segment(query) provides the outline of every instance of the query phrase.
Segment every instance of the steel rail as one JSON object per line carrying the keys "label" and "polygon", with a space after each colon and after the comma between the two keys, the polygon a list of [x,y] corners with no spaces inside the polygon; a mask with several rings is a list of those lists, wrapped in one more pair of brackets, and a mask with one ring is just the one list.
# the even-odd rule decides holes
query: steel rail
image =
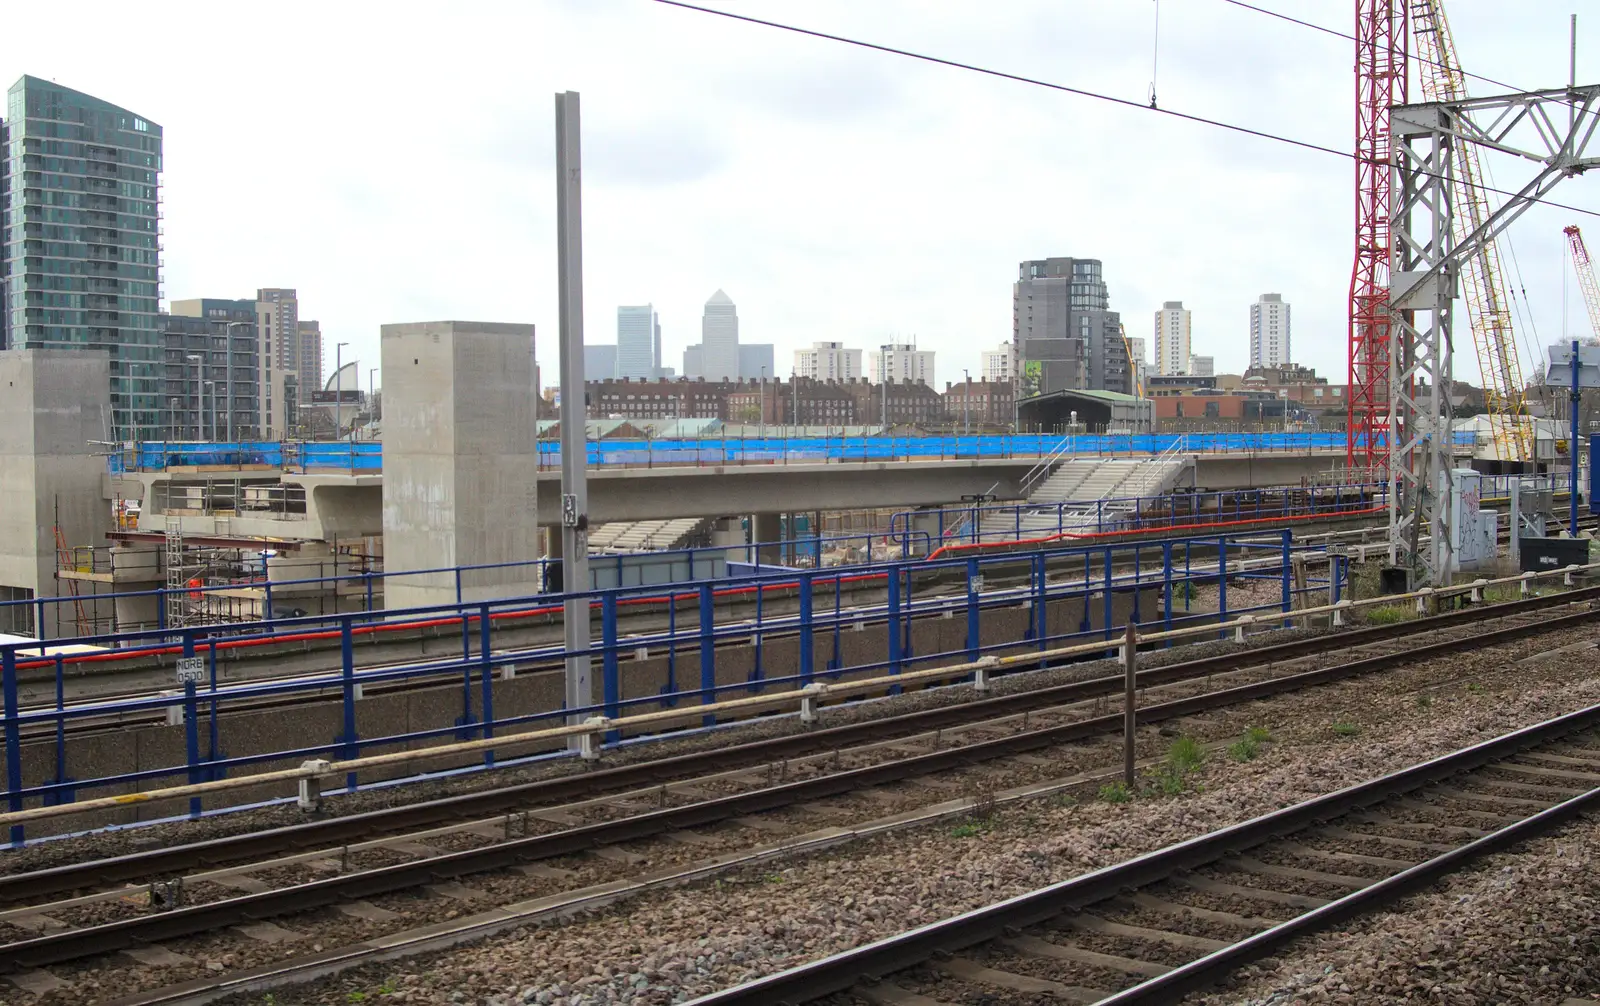
{"label": "steel rail", "polygon": [[[1376,779],[1318,797],[1105,868],[850,951],[692,1000],[690,1006],[795,1006],[846,990],[864,979],[886,976],[1000,937],[1010,930],[1031,926],[1115,897],[1126,890],[1147,886],[1292,833],[1600,724],[1599,704],[1546,721]],[[1210,984],[1238,965],[1262,956],[1296,936],[1322,928],[1387,903],[1472,860],[1558,826],[1600,800],[1600,790],[1591,790],[1463,847],[1371,885],[1302,917],[1302,924],[1286,923],[1148,982],[1099,1001],[1098,1006],[1177,1002],[1189,991]]]}
{"label": "steel rail", "polygon": [[[345,815],[35,871],[0,876],[0,906],[15,907],[28,900],[320,848],[341,846],[387,834],[498,814],[514,809],[610,794],[714,771],[720,772],[1016,714],[1121,692],[1125,683],[1121,673],[725,747],[354,814]],[[1445,629],[1460,623],[1508,617],[1600,597],[1600,585],[1556,594],[1454,611],[1430,617],[1245,649],[1140,671],[1139,687],[1153,687],[1234,670]]]}
{"label": "steel rail", "polygon": [[[385,894],[438,881],[714,823],[970,765],[988,760],[1120,731],[1124,719],[1120,712],[866,767],[547,834],[528,837],[308,883],[99,925],[61,931],[0,946],[0,973],[9,973],[274,916]],[[1590,610],[1463,637],[1145,707],[1138,711],[1139,723],[1156,723],[1363,674],[1433,656],[1581,625],[1600,619],[1600,610]]]}

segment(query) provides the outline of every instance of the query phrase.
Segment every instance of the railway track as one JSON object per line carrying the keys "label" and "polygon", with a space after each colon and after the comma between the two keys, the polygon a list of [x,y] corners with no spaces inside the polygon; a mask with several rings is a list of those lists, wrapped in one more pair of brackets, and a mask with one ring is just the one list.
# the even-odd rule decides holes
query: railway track
{"label": "railway track", "polygon": [[764,1006],[790,1004],[933,1006],[980,1002],[997,1006],[1045,1001],[1120,1006],[1174,1003],[1296,939],[1371,913],[1491,854],[1553,830],[1600,803],[1600,706],[1594,706],[1064,882],[776,975],[694,1000],[699,1006]]}
{"label": "railway track", "polygon": [[[745,824],[760,815],[923,779],[934,780],[984,762],[1019,758],[1060,745],[1104,738],[1120,729],[1121,715],[1096,715],[1090,704],[1122,689],[1121,677],[1100,678],[656,762],[620,767],[482,793],[0,878],[0,922],[40,933],[0,945],[0,970],[13,973],[326,906],[341,907],[371,897],[508,867],[527,868],[559,856],[618,847],[623,842]],[[1421,625],[1405,623],[1343,633],[1337,643],[1351,660],[1303,669],[1330,640],[1303,640],[1144,671],[1143,687],[1186,692],[1142,707],[1140,722],[1161,722],[1511,639],[1596,623],[1600,612],[1588,607],[1552,615],[1550,609],[1570,603],[1570,594],[1451,613]],[[1496,628],[1450,636],[1492,619]],[[455,838],[466,840],[453,852],[443,845]]]}

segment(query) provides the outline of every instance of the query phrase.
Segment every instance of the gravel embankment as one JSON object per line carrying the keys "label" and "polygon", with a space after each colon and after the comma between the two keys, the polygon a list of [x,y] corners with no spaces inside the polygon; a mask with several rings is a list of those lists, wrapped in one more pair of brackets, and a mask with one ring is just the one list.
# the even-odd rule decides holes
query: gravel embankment
{"label": "gravel embankment", "polygon": [[1478,869],[1449,877],[1432,892],[1406,899],[1392,911],[1363,919],[1346,928],[1297,942],[1277,957],[1246,969],[1231,989],[1188,999],[1197,1006],[1292,1006],[1296,1004],[1429,1003],[1433,1004],[1538,1003],[1558,1006],[1570,997],[1592,997],[1600,992],[1600,823],[1582,821],[1522,849],[1486,859]]}
{"label": "gravel embankment", "polygon": [[1205,722],[1237,731],[1254,722],[1270,728],[1275,742],[1255,760],[1241,763],[1214,755],[1180,798],[1144,796],[1130,803],[1046,801],[1006,808],[982,825],[932,827],[896,834],[707,884],[659,892],[570,923],[517,931],[457,951],[355,971],[305,988],[275,991],[278,1006],[304,1006],[361,1001],[508,1005],[512,1003],[673,1003],[1020,893],[1434,756],[1600,700],[1600,682],[1589,681],[1590,657],[1577,651],[1519,663],[1577,642],[1581,634],[1528,640],[1231,711]]}

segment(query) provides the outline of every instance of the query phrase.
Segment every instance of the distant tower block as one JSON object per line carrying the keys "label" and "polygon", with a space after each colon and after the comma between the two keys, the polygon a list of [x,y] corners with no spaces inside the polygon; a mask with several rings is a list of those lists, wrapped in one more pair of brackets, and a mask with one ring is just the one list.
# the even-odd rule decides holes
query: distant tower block
{"label": "distant tower block", "polygon": [[[458,583],[451,567],[529,561],[539,558],[536,499],[537,445],[533,324],[444,321],[381,326],[381,354],[384,390],[384,470],[383,515],[385,569],[392,571],[446,569],[438,573],[386,577],[385,605],[391,609],[455,603]],[[537,565],[462,571],[459,594],[464,601],[531,595],[541,590]]]}

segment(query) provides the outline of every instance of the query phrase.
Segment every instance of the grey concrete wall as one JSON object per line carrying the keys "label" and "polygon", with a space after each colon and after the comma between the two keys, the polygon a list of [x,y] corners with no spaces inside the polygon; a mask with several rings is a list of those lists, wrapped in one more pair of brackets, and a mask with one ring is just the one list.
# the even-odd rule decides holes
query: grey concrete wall
{"label": "grey concrete wall", "polygon": [[[448,321],[383,326],[381,338],[385,388],[383,524],[387,568],[403,570],[497,563],[538,559],[534,347],[533,325]],[[393,609],[454,602],[455,576],[444,573],[388,579],[386,605]],[[462,579],[462,596],[469,601],[532,594],[538,589],[536,568],[468,572]]]}
{"label": "grey concrete wall", "polygon": [[[112,527],[110,508],[101,491],[106,467],[104,449],[90,442],[107,440],[109,416],[109,354],[103,352],[51,350],[0,350],[0,585],[29,589],[39,596],[55,596],[57,559],[54,532],[58,522],[68,546],[104,544],[104,533]],[[46,606],[44,632],[51,637],[73,629],[70,610]],[[60,610],[65,624],[59,624],[53,609]]]}

